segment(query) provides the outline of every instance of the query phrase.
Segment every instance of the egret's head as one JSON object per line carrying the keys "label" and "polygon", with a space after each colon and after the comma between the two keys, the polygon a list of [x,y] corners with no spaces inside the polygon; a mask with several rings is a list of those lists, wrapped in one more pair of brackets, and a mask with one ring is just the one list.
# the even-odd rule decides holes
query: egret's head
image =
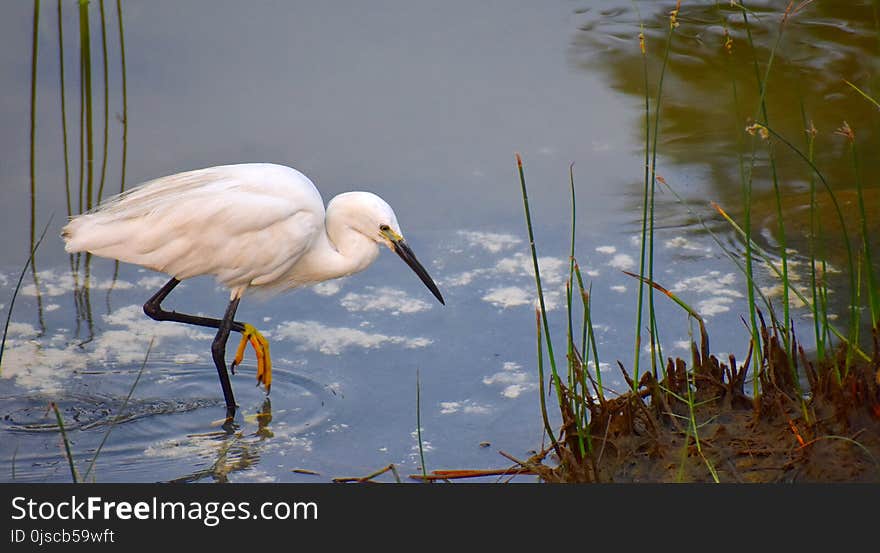
{"label": "egret's head", "polygon": [[327,211],[333,213],[334,223],[338,221],[378,243],[383,244],[393,250],[393,241],[391,237],[395,236],[399,239],[401,235],[399,224],[393,210],[383,199],[376,195],[368,192],[347,192],[334,197],[328,206]]}
{"label": "egret's head", "polygon": [[394,211],[381,197],[368,192],[349,192],[333,197],[327,209],[328,213],[333,212],[333,223],[340,222],[378,243],[383,244],[396,253],[418,276],[440,302],[445,304],[442,295],[432,279],[416,257],[404,239]]}

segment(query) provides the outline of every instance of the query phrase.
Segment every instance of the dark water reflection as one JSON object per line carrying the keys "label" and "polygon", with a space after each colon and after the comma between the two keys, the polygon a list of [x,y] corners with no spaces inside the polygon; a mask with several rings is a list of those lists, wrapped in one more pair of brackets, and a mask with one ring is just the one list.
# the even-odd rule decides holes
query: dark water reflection
{"label": "dark water reflection", "polygon": [[[91,2],[93,155],[91,167],[94,201],[104,175],[104,197],[152,177],[220,163],[270,161],[293,165],[313,178],[325,198],[355,188],[376,191],[393,205],[408,239],[440,286],[448,306],[438,306],[395,256],[384,254],[365,274],[271,299],[245,298],[238,316],[264,330],[272,342],[276,378],[270,401],[254,385],[253,359],[247,359],[232,382],[243,411],[234,426],[223,428],[221,395],[209,353],[211,333],[145,318],[140,307],[166,277],[103,259],[66,256],[57,235],[68,213],[65,181],[73,185],[73,213],[80,211],[78,183],[90,175],[80,95],[79,12],[61,2],[64,53],[59,52],[56,6],[44,3],[38,24],[34,127],[29,114],[33,5],[14,3],[0,23],[0,73],[9,85],[0,113],[0,202],[5,246],[0,251],[0,289],[4,314],[36,231],[53,218],[14,306],[0,384],[0,480],[63,481],[71,478],[46,404],[53,400],[63,409],[78,467],[86,466],[111,427],[93,478],[99,481],[326,481],[335,476],[362,476],[393,462],[406,474],[419,472],[416,433],[416,371],[420,372],[422,433],[428,468],[494,468],[507,465],[496,450],[522,457],[542,442],[535,370],[533,284],[513,152],[524,156],[553,329],[560,338],[569,240],[568,167],[573,161],[578,195],[577,256],[593,286],[593,313],[606,385],[611,391],[624,389],[614,362],[631,365],[636,285],[620,271],[637,269],[644,138],[642,61],[638,46],[638,15],[631,2],[595,2],[293,3],[185,2],[124,3],[125,81],[118,21],[108,3],[103,27],[97,2]],[[737,253],[737,237],[706,203],[714,199],[737,217],[742,210],[738,154],[751,152],[751,138],[743,131],[757,104],[752,60],[738,11],[706,2],[683,7],[665,79],[658,172],[682,195],[684,206],[667,192],[658,196],[658,279],[701,311],[714,337],[743,336],[744,278],[698,222],[700,216],[723,244]],[[880,221],[877,174],[877,112],[841,80],[845,78],[874,94],[878,42],[871,2],[816,2],[788,23],[767,92],[769,121],[796,144],[804,145],[802,110],[817,129],[816,161],[851,214],[855,184],[844,141],[833,132],[846,119],[858,135],[869,223]],[[778,148],[789,247],[808,253],[808,171],[796,157]],[[184,282],[167,305],[180,311],[219,316],[229,296],[206,278]],[[770,249],[777,237],[765,149],[758,148],[753,217],[757,240]],[[647,35],[649,78],[655,84],[671,2],[638,2]],[[687,353],[688,320],[675,306],[658,304],[668,355]],[[780,16],[763,4],[750,4],[760,69],[764,67]],[[824,218],[831,263],[842,266],[833,217]],[[718,340],[714,349],[745,356],[746,342]],[[107,87],[103,79],[102,30],[108,43]],[[720,42],[726,25],[735,43],[729,56]],[[771,289],[778,281],[762,273],[759,284]],[[144,373],[125,404],[142,364]],[[26,139],[34,128],[33,156]]]}
{"label": "dark water reflection", "polygon": [[[743,131],[749,119],[759,116],[755,61],[762,78],[780,30],[779,2],[747,2],[753,14],[749,19],[754,50],[750,46],[741,11],[722,2],[686,3],[673,38],[665,76],[661,122],[661,149],[666,164],[705,168],[704,189],[726,205],[735,206],[742,202],[737,152],[751,152],[748,138]],[[878,89],[877,71],[880,40],[876,23],[876,4],[867,0],[859,2],[815,2],[789,19],[775,54],[766,93],[768,120],[776,130],[806,150],[805,122],[816,127],[816,163],[838,190],[854,188],[852,167],[845,153],[846,140],[834,133],[847,120],[857,134],[865,176],[877,174],[879,160],[870,154],[878,149],[878,109],[846,84],[846,79],[876,97]],[[611,86],[644,103],[642,60],[638,46],[638,13],[630,6],[606,16],[594,9],[583,11],[571,50],[572,62],[586,71],[601,73]],[[653,96],[664,55],[668,25],[665,14],[674,8],[674,2],[642,3],[651,91]],[[803,189],[809,177],[808,166],[781,147],[777,153],[786,191]],[[767,190],[768,170],[765,154],[755,178]],[[725,29],[733,41],[730,53],[724,48]],[[634,136],[643,139],[644,128],[635,127]]]}
{"label": "dark water reflection", "polygon": [[[662,157],[657,171],[708,219],[718,222],[706,200],[716,201],[741,221],[743,211],[742,162],[747,174],[754,150],[752,226],[761,245],[778,246],[780,236],[770,160],[767,149],[744,131],[751,122],[765,119],[760,110],[758,76],[763,80],[772,53],[773,59],[765,94],[766,122],[808,156],[807,129],[815,128],[814,162],[836,194],[851,240],[860,240],[856,174],[846,138],[837,131],[847,122],[856,134],[868,235],[873,238],[880,233],[880,185],[876,178],[880,160],[874,153],[880,148],[880,115],[876,106],[845,82],[849,81],[876,99],[880,92],[877,69],[880,38],[876,1],[812,2],[788,17],[782,28],[784,2],[749,2],[748,30],[740,9],[725,2],[685,3],[678,18],[679,25],[671,40],[664,82],[659,145]],[[609,10],[586,7],[579,10],[578,29],[570,51],[571,62],[584,71],[601,74],[612,87],[632,98],[632,108],[644,110],[645,86],[638,40],[639,22],[644,24],[650,92],[653,100],[666,49],[669,22],[667,14],[675,7],[675,2],[650,2]],[[802,158],[777,141],[774,150],[787,247],[805,257],[812,252],[809,185],[812,178],[818,190],[816,201],[823,234],[816,247],[817,254],[839,269],[847,266],[840,219],[828,193]],[[682,217],[682,209],[660,209],[672,225]],[[848,297],[843,276],[836,284],[838,303]],[[644,121],[631,127],[634,139],[644,141]],[[660,205],[667,208],[677,201],[661,194]]]}

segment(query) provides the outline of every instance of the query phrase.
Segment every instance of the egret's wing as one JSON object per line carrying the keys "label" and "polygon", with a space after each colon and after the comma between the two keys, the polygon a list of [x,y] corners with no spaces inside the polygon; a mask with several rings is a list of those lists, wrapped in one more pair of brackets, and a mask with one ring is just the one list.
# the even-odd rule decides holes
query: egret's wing
{"label": "egret's wing", "polygon": [[324,207],[320,195],[307,177],[290,168],[267,163],[216,167],[182,173],[154,180],[110,200],[93,211],[73,219],[63,230],[67,251],[88,251],[94,254],[136,264],[167,273],[180,279],[206,274],[213,275],[230,288],[245,286],[255,279],[271,282],[272,275],[282,275],[312,244],[315,234],[323,228]]}

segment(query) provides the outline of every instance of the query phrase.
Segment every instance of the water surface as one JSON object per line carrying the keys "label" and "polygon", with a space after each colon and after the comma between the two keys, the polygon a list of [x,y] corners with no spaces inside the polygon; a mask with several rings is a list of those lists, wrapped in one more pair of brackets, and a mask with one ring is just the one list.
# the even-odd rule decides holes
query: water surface
{"label": "water surface", "polygon": [[[71,478],[49,403],[57,402],[68,429],[76,465],[82,474],[110,431],[90,478],[101,481],[327,481],[334,477],[364,475],[393,462],[403,475],[419,473],[416,396],[418,374],[424,456],[428,469],[504,467],[499,449],[521,458],[542,445],[535,364],[534,289],[514,154],[524,158],[554,333],[561,339],[570,221],[569,167],[572,162],[578,199],[576,254],[593,288],[593,307],[605,383],[610,390],[624,390],[615,361],[632,366],[636,283],[620,270],[637,270],[644,159],[644,94],[638,17],[645,21],[651,82],[656,86],[670,2],[588,2],[301,3],[161,2],[123,4],[126,104],[122,95],[121,47],[116,7],[106,4],[108,146],[104,155],[104,90],[100,3],[90,4],[94,203],[103,175],[103,197],[157,176],[219,164],[262,161],[290,164],[311,177],[326,199],[353,188],[377,192],[394,207],[405,234],[448,301],[441,307],[401,262],[387,252],[363,274],[269,299],[245,297],[236,318],[258,325],[271,340],[276,377],[269,398],[255,386],[253,353],[231,380],[242,409],[233,428],[219,425],[225,409],[210,354],[211,332],[173,323],[156,323],[142,314],[141,305],[168,277],[111,260],[66,256],[58,233],[68,214],[65,182],[70,183],[73,214],[89,206],[78,185],[90,179],[81,123],[79,16],[74,6],[62,5],[65,87],[61,88],[57,6],[43,1],[38,23],[33,157],[30,151],[33,5],[13,3],[0,25],[5,46],[0,56],[5,95],[0,112],[0,175],[5,245],[0,251],[0,283],[4,313],[35,236],[50,225],[14,306],[0,377],[0,480],[65,482]],[[744,277],[714,238],[735,254],[741,249],[734,235],[707,203],[713,199],[739,215],[742,203],[736,151],[747,146],[743,130],[757,100],[739,13],[708,2],[684,9],[666,75],[658,171],[684,199],[658,195],[656,277],[705,316],[716,352],[746,356]],[[875,149],[877,114],[842,78],[870,87],[878,40],[869,3],[818,2],[790,23],[767,96],[770,111],[787,133],[800,133],[801,105],[820,132],[819,158],[845,198],[855,187],[841,139],[832,132],[846,118],[859,134],[865,153]],[[809,174],[793,155],[780,154],[789,247],[804,255],[809,246],[802,216]],[[206,276],[184,282],[166,301],[178,311],[221,316],[229,295]],[[766,247],[778,241],[767,164],[761,159],[755,174],[755,232]],[[687,353],[688,319],[677,307],[658,302],[667,355]],[[755,2],[759,60],[766,61],[780,15]],[[738,44],[731,57],[720,44],[725,25]],[[871,213],[878,209],[876,183],[866,182]],[[739,84],[739,108],[732,105],[731,74]],[[875,174],[876,158],[864,155],[865,175]],[[759,283],[772,292],[776,279],[762,272]],[[62,121],[68,132],[66,172]]]}

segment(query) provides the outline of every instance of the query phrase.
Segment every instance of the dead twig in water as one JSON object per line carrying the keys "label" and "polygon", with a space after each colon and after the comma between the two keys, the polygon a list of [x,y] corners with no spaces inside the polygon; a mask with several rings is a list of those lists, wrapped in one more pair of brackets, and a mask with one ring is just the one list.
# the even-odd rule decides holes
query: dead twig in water
{"label": "dead twig in water", "polygon": [[388,472],[392,472],[397,483],[401,483],[400,477],[394,464],[392,463],[368,475],[361,477],[341,477],[333,478],[332,482],[339,483],[348,483],[352,482],[359,483],[374,483],[372,479]]}

